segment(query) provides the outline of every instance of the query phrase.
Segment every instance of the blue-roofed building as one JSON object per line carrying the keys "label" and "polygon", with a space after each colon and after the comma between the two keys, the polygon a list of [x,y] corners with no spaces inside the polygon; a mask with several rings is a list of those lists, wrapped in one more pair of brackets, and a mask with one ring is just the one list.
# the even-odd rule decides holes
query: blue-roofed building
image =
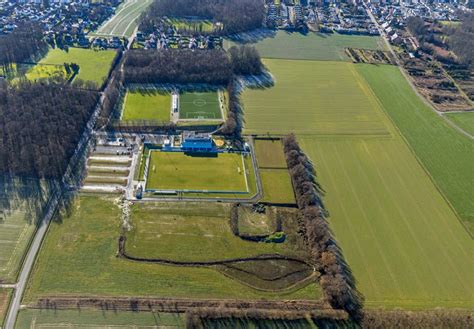
{"label": "blue-roofed building", "polygon": [[217,152],[217,150],[212,139],[211,135],[205,134],[197,134],[193,132],[188,132],[183,134],[183,140],[181,144],[181,150],[185,152],[207,152],[205,153],[213,152]]}

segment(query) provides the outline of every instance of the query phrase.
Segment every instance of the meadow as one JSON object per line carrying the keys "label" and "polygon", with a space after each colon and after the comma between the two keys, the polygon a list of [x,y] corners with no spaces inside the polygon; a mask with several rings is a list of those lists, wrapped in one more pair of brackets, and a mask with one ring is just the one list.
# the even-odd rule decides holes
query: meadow
{"label": "meadow", "polygon": [[181,152],[165,152],[153,151],[150,159],[147,178],[146,189],[170,190],[225,191],[240,191],[247,192],[246,175],[246,170],[243,163],[242,155],[234,153],[222,153],[210,155],[196,154],[188,154]]}
{"label": "meadow", "polygon": [[222,115],[217,92],[206,92],[202,93],[196,92],[187,92],[180,95],[180,102],[179,115],[180,119],[205,119],[209,120],[217,119],[221,119]]}
{"label": "meadow", "polygon": [[72,71],[68,73],[63,65],[43,65],[37,64],[27,71],[25,75],[26,79],[31,81],[35,81],[45,79],[64,78],[62,79],[68,80],[72,78],[73,74]]}
{"label": "meadow", "polygon": [[140,120],[164,122],[170,122],[171,100],[171,95],[167,93],[161,93],[157,91],[141,90],[129,91],[126,93],[121,121],[127,121]]}
{"label": "meadow", "polygon": [[261,202],[266,202],[278,204],[295,204],[295,198],[292,184],[290,176],[288,171],[285,167],[284,169],[260,169],[260,175],[263,187],[263,197]]}
{"label": "meadow", "polygon": [[35,222],[36,218],[30,218],[25,206],[20,206],[19,208],[7,212],[3,221],[0,221],[0,241],[1,245],[0,252],[0,282],[15,282],[24,254],[26,251],[32,236],[36,229]]}
{"label": "meadow", "polygon": [[25,302],[32,301],[36,298],[62,294],[88,296],[151,296],[185,298],[201,298],[288,299],[318,299],[320,295],[319,287],[312,283],[296,291],[274,292],[266,292],[253,289],[223,275],[211,268],[189,268],[141,263],[129,261],[116,257],[121,221],[120,210],[111,198],[92,196],[82,196],[73,203],[70,213],[59,223],[52,223],[41,249],[26,291]]}
{"label": "meadow", "polygon": [[[56,48],[54,49],[50,49],[46,56],[40,60],[39,64],[45,64],[62,65],[65,63],[75,63],[79,65],[79,72],[75,79],[80,79],[84,81],[89,81],[94,83],[99,87],[103,84],[107,77],[111,68],[112,62],[117,53],[113,50],[104,50],[100,51],[96,50],[79,48],[70,48],[66,51]],[[36,69],[33,67],[31,71],[26,75],[30,74],[34,75]]]}
{"label": "meadow", "polygon": [[138,20],[143,11],[152,3],[152,0],[125,0],[117,9],[115,15],[110,19],[100,26],[98,30],[91,35],[106,36],[131,37],[138,24]]}
{"label": "meadow", "polygon": [[388,66],[375,67],[370,65],[358,65],[357,70],[367,81],[387,113],[396,125],[436,184],[452,205],[469,231],[474,235],[474,173],[473,166],[474,160],[474,148],[472,140],[458,132],[424,104],[416,95],[396,67]]}
{"label": "meadow", "polygon": [[443,115],[448,118],[457,125],[465,131],[471,134],[472,135],[474,135],[474,112],[468,112],[464,113],[448,113]]}
{"label": "meadow", "polygon": [[13,290],[12,289],[8,289],[0,288],[0,327],[3,325],[9,305]]}
{"label": "meadow", "polygon": [[291,204],[295,203],[295,198],[290,176],[287,167],[285,156],[283,150],[283,146],[280,139],[255,139],[254,142],[258,166],[263,188],[263,197],[261,201],[278,204]]}
{"label": "meadow", "polygon": [[246,241],[234,235],[231,231],[229,223],[230,213],[230,208],[229,204],[213,203],[171,203],[144,204],[136,204],[132,207],[131,218],[132,231],[127,232],[127,254],[135,257],[152,258],[159,258],[180,261],[200,261],[223,260],[232,258],[251,257],[263,254],[279,254],[292,255],[296,253],[288,243],[262,243]]}
{"label": "meadow", "polygon": [[274,77],[276,83],[272,88],[264,89],[246,89],[242,96],[245,118],[244,132],[248,134],[257,134],[284,135],[291,133],[302,135],[376,135],[383,136],[390,135],[378,104],[367,85],[360,77],[351,63],[335,62],[324,62],[293,60],[271,60],[265,59],[264,63]]}
{"label": "meadow", "polygon": [[355,48],[360,48],[378,50],[376,49],[385,50],[383,41],[380,37],[374,36],[345,35],[336,33],[329,34],[323,33],[311,33],[303,34],[296,32],[293,33],[284,31],[278,31],[274,36],[270,36],[251,45],[255,46],[263,58],[280,59],[310,60],[319,61],[350,61],[349,57],[345,53],[344,49],[348,47]]}
{"label": "meadow", "polygon": [[287,164],[283,150],[283,146],[280,139],[254,139],[255,151],[259,168],[263,168],[267,169],[274,168],[279,169],[283,168],[287,168]]}
{"label": "meadow", "polygon": [[120,328],[125,329],[152,328],[185,328],[184,317],[179,314],[154,312],[138,312],[95,310],[82,309],[78,310],[50,310],[22,309],[19,313],[16,326],[18,328],[29,328],[31,329],[42,328]]}

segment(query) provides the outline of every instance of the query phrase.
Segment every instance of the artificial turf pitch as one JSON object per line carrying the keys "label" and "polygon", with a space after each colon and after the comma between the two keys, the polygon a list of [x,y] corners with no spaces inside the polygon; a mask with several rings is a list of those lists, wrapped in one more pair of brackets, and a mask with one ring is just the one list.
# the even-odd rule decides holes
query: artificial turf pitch
{"label": "artificial turf pitch", "polygon": [[141,121],[166,122],[170,122],[171,100],[171,95],[167,93],[149,90],[139,90],[133,91],[129,90],[126,94],[121,121],[132,121],[136,120]]}
{"label": "artificial turf pitch", "polygon": [[217,92],[186,92],[180,95],[180,104],[179,115],[180,119],[205,119],[209,120],[216,119],[221,119],[222,115]]}
{"label": "artificial turf pitch", "polygon": [[205,155],[199,153],[193,154],[189,154],[181,152],[168,152],[152,151],[148,169],[148,174],[146,186],[146,190],[172,190],[213,191],[236,192],[247,192],[246,175],[246,169],[243,164],[242,157],[243,155],[235,153],[224,153]]}

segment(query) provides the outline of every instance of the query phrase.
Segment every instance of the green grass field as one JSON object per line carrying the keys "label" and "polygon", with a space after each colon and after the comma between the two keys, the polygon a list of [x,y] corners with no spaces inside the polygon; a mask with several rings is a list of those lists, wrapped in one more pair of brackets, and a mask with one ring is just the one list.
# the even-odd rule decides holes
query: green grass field
{"label": "green grass field", "polygon": [[464,113],[457,113],[445,114],[444,116],[448,118],[457,125],[464,130],[472,135],[474,135],[474,112],[468,112]]}
{"label": "green grass field", "polygon": [[153,151],[151,155],[146,186],[147,189],[170,190],[197,190],[220,191],[247,191],[245,173],[245,169],[242,162],[242,155],[233,153],[220,153],[215,156],[189,155],[182,152],[165,152]]}
{"label": "green grass field", "polygon": [[262,202],[278,203],[283,204],[290,204],[295,203],[295,200],[293,188],[288,170],[286,169],[260,169],[260,174],[262,182],[264,194]]}
{"label": "green grass field", "polygon": [[181,31],[204,32],[213,32],[214,30],[214,26],[212,22],[213,21],[205,20],[188,20],[184,19],[170,18],[167,22],[172,25],[177,29]]}
{"label": "green grass field", "polygon": [[202,93],[194,92],[190,92],[188,93],[184,93],[180,95],[180,104],[179,115],[180,119],[203,119],[207,120],[211,119],[221,119],[222,115],[219,103],[218,96],[217,92],[206,92]]}
{"label": "green grass field", "polygon": [[266,38],[254,44],[261,56],[265,58],[284,59],[334,61],[350,61],[344,50],[346,47],[371,49],[385,49],[381,37],[345,35],[335,33],[331,34],[315,33],[309,33],[305,35],[298,33],[292,33],[280,31],[273,37]]}
{"label": "green grass field", "polygon": [[35,231],[35,225],[28,220],[36,220],[29,217],[25,207],[20,207],[20,208],[12,211],[5,215],[6,219],[4,221],[0,221],[0,241],[1,245],[0,252],[0,281],[10,282],[14,282],[31,237]]}
{"label": "green grass field", "polygon": [[369,308],[378,306],[412,308],[455,307],[474,308],[472,273],[474,269],[472,240],[457,219],[454,213],[444,200],[401,138],[396,136],[393,140],[343,139],[326,139],[300,138],[301,145],[315,163],[319,176],[319,181],[326,192],[325,203],[330,215],[331,226],[358,283],[358,287],[366,299],[365,303]]}
{"label": "green grass field", "polygon": [[[98,51],[90,49],[76,48],[69,48],[68,52],[67,52],[57,48],[55,49],[50,49],[48,53],[44,58],[40,60],[39,64],[49,64],[62,65],[65,63],[74,63],[78,64],[80,68],[76,79],[80,79],[84,81],[90,81],[95,83],[100,87],[108,75],[114,58],[117,53],[113,50]],[[32,73],[26,73],[34,75],[37,69],[32,68]]]}
{"label": "green grass field", "polygon": [[178,314],[154,312],[138,312],[95,310],[82,309],[78,310],[48,310],[22,309],[19,314],[17,321],[16,328],[20,329],[27,328],[33,329],[40,328],[68,328],[72,329],[87,328],[131,329],[148,328],[185,328],[184,319],[182,315]]}
{"label": "green grass field", "polygon": [[188,268],[132,262],[116,257],[121,221],[121,211],[114,203],[113,198],[103,198],[80,196],[73,205],[70,214],[63,219],[62,223],[52,223],[41,249],[26,291],[25,302],[32,301],[36,298],[61,294],[88,296],[148,296],[192,298],[295,299],[319,299],[320,293],[315,283],[296,291],[272,293],[255,290],[223,275],[211,268]]}
{"label": "green grass field", "polygon": [[152,0],[125,0],[117,9],[115,15],[101,26],[99,28],[93,35],[106,36],[130,37],[133,33],[138,24],[139,17],[152,2]]}
{"label": "green grass field", "polygon": [[123,121],[144,120],[164,122],[170,122],[171,100],[171,95],[167,93],[159,93],[161,92],[143,90],[133,91],[128,90],[125,97],[123,112],[121,119]]}
{"label": "green grass field", "polygon": [[386,66],[377,67],[369,65],[361,65],[356,67],[360,73],[367,81],[377,96],[385,110],[398,127],[435,182],[456,210],[470,231],[474,234],[474,173],[473,166],[474,160],[474,149],[472,140],[453,129],[445,121],[432,111],[417,97],[396,67]]}
{"label": "green grass field", "polygon": [[275,86],[268,89],[246,89],[243,93],[243,102],[245,118],[245,133],[252,134],[263,134],[279,135],[291,133],[303,135],[388,135],[389,133],[378,104],[364,81],[360,77],[351,63],[283,60],[263,60],[275,78]]}
{"label": "green grass field", "polygon": [[13,291],[12,289],[6,289],[0,288],[0,327],[2,327],[4,321],[6,316],[7,311],[9,306]]}
{"label": "green grass field", "polygon": [[287,168],[287,164],[283,150],[283,146],[280,139],[276,140],[254,139],[255,151],[257,159],[258,164],[260,168]]}
{"label": "green grass field", "polygon": [[277,254],[294,255],[298,250],[292,250],[292,246],[287,243],[259,243],[246,241],[232,234],[229,223],[230,213],[229,205],[213,203],[158,203],[156,204],[137,204],[133,206],[131,215],[132,221],[132,230],[127,233],[127,253],[135,257],[154,258],[161,258],[180,261],[206,261],[245,257],[250,257],[262,254]]}
{"label": "green grass field", "polygon": [[[390,119],[394,121],[434,177],[437,172],[430,169],[430,162],[434,169],[444,167],[445,182],[464,189],[464,194],[452,196],[466,209],[472,202],[472,186],[466,186],[472,181],[472,143],[465,140],[422,104],[416,97],[395,67],[325,62],[266,60],[267,65],[276,78],[275,93],[272,89],[249,92],[258,94],[251,97],[245,92],[244,97],[247,131],[265,134],[266,130],[287,132],[294,131],[298,136],[301,146],[314,162],[320,183],[325,191],[325,204],[330,215],[329,220],[336,237],[351,268],[368,307],[399,307],[411,309],[442,307],[472,308],[474,304],[472,275],[474,269],[472,240],[399,133]],[[304,107],[307,99],[318,105]],[[324,136],[319,131],[330,129]],[[309,119],[318,115],[321,119]],[[359,109],[362,118],[354,109]],[[384,127],[377,131],[373,127]]]}
{"label": "green grass field", "polygon": [[28,80],[33,81],[45,79],[58,78],[62,78],[67,80],[71,78],[73,74],[71,71],[68,75],[64,66],[65,65],[35,65],[24,75]]}
{"label": "green grass field", "polygon": [[50,193],[50,189],[47,180],[27,179],[23,179],[5,180],[0,174],[0,283],[15,283],[25,253],[32,237],[36,229],[36,224]]}

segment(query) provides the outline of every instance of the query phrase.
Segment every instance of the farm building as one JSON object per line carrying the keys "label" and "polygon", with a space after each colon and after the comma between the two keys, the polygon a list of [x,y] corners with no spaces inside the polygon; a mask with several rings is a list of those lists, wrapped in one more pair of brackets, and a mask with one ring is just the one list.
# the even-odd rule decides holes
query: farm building
{"label": "farm building", "polygon": [[194,132],[184,132],[183,135],[183,141],[181,145],[181,149],[185,152],[215,152],[217,151],[210,134],[198,134]]}

